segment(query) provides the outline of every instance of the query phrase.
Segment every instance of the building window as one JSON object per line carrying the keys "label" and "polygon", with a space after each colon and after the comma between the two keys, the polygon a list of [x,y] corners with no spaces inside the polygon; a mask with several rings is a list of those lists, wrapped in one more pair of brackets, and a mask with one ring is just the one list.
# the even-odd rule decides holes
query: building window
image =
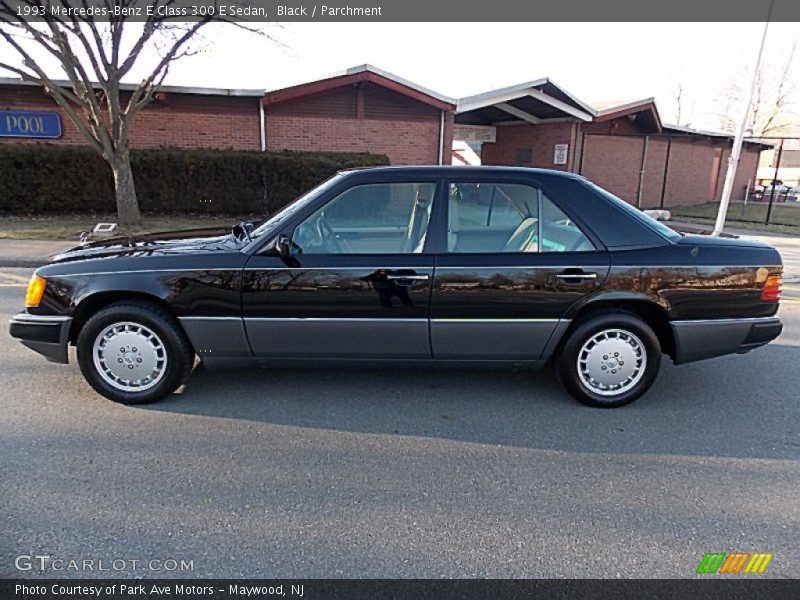
{"label": "building window", "polygon": [[533,161],[532,152],[532,148],[521,148],[516,150],[516,164],[531,164]]}

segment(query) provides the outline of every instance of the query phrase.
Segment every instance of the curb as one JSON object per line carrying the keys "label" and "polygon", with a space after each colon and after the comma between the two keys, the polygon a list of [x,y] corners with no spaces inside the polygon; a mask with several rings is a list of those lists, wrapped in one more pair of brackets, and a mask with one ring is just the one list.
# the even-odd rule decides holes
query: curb
{"label": "curb", "polygon": [[51,257],[0,257],[0,267],[21,268],[36,268],[48,263]]}

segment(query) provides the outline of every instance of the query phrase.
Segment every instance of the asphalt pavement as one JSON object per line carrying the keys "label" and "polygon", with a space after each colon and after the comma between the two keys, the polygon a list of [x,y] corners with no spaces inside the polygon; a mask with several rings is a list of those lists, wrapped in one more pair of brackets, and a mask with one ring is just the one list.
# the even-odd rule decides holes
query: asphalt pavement
{"label": "asphalt pavement", "polygon": [[[763,577],[796,577],[800,570],[800,374],[800,285],[788,284],[781,313],[786,328],[777,342],[751,353],[675,367],[666,359],[655,387],[636,403],[617,410],[590,409],[571,400],[549,373],[376,370],[261,370],[222,372],[198,370],[182,393],[148,407],[123,407],[101,398],[84,382],[74,361],[68,366],[51,364],[0,333],[0,490],[0,577],[643,577],[692,577],[705,552],[759,551],[775,554]],[[0,315],[8,317],[20,308],[30,269],[0,269]],[[36,555],[64,561],[61,571],[37,569]],[[68,571],[69,561],[94,560],[94,571]]]}

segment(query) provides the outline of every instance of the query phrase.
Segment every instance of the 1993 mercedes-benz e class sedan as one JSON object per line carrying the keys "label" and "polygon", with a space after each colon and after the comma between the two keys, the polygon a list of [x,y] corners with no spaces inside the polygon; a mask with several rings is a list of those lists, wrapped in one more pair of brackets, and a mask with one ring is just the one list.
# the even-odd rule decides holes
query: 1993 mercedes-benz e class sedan
{"label": "1993 mercedes-benz e class sedan", "polygon": [[172,393],[188,379],[197,357],[209,366],[249,362],[278,366],[455,365],[465,367],[540,368],[548,363],[573,397],[590,406],[617,407],[637,399],[652,385],[664,353],[677,364],[751,350],[776,338],[783,328],[777,316],[783,263],[775,248],[755,241],[679,234],[581,177],[556,171],[505,167],[389,167],[341,172],[261,223],[240,223],[230,231],[189,231],[88,243],[63,253],[34,273],[26,297],[26,310],[11,319],[10,334],[53,362],[68,363],[68,345],[76,346],[79,365],[90,386],[109,399],[128,404],[152,402]]}

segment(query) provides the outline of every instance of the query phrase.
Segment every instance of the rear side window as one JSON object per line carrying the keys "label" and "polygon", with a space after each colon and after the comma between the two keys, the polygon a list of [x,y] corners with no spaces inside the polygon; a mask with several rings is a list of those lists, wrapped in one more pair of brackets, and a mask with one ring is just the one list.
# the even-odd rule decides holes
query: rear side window
{"label": "rear side window", "polygon": [[594,246],[589,239],[571,219],[547,197],[543,194],[542,199],[542,252],[582,252],[595,250]]}
{"label": "rear side window", "polygon": [[454,253],[521,253],[587,251],[594,250],[594,246],[578,227],[539,189],[530,185],[513,183],[469,182],[460,183],[454,182],[449,185],[448,196],[448,218],[447,239],[448,251]]}
{"label": "rear side window", "polygon": [[629,215],[652,230],[669,240],[677,240],[681,238],[681,235],[659,221],[649,216],[632,205],[593,183],[587,181],[587,183],[595,192],[599,193]]}

